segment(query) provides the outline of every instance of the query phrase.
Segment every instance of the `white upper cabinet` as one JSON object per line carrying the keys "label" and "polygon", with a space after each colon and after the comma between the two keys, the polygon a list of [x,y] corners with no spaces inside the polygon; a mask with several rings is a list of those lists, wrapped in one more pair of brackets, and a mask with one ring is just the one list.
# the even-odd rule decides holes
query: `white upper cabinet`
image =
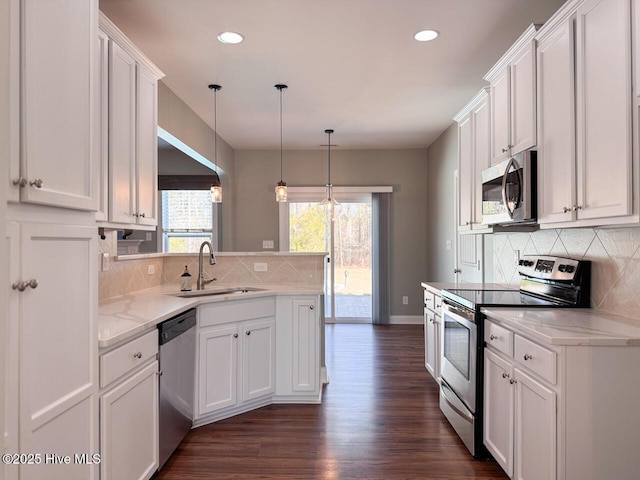
{"label": "white upper cabinet", "polygon": [[631,72],[631,9],[629,0],[589,0],[578,9],[576,21],[576,58],[577,156],[578,160],[577,177],[577,201],[575,205],[578,220],[622,216],[632,214],[632,111]]}
{"label": "white upper cabinet", "polygon": [[573,19],[563,17],[554,28],[548,31],[546,27],[540,31],[537,54],[538,78],[538,163],[538,223],[558,222],[572,220],[573,214],[572,206],[575,198],[575,140],[574,88],[574,46]]}
{"label": "white upper cabinet", "polygon": [[29,0],[13,0],[10,39],[12,45],[10,87],[12,91],[11,110],[13,129],[10,133],[11,155],[9,172],[10,200],[82,210],[97,210],[98,174],[93,141],[94,106],[96,82],[94,65],[97,34],[97,1],[75,0],[48,2]]}
{"label": "white upper cabinet", "polygon": [[536,87],[535,42],[534,37],[537,27],[532,24],[484,78],[490,83],[491,113],[491,154],[492,162],[496,163],[520,152],[535,146],[536,136],[536,119],[535,99]]}
{"label": "white upper cabinet", "polygon": [[[104,55],[108,56],[108,74],[104,77],[108,85],[104,85],[101,106],[101,131],[97,134],[108,147],[108,167],[102,170],[101,194],[102,204],[107,206],[100,210],[95,218],[106,226],[151,229],[157,224],[157,81],[164,76],[130,41],[117,27],[101,14],[100,19],[101,34],[107,37],[108,49],[101,49],[101,66],[105,64]],[[105,149],[101,157],[104,163]]]}
{"label": "white upper cabinet", "polygon": [[486,226],[482,225],[482,181],[481,176],[482,170],[490,166],[490,139],[489,135],[490,115],[489,100],[486,89],[482,89],[454,118],[458,125],[458,229],[459,233],[475,231],[479,229],[488,230]]}
{"label": "white upper cabinet", "polygon": [[638,221],[637,200],[634,206],[634,190],[637,186],[637,157],[633,153],[633,112],[631,40],[631,6],[629,0],[578,0],[565,4],[538,33],[538,220],[543,228],[634,223]]}

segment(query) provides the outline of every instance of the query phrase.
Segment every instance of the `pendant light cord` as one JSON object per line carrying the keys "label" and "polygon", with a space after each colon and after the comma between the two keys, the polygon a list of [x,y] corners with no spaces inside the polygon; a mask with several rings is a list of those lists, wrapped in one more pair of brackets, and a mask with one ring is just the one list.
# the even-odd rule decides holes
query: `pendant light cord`
{"label": "pendant light cord", "polygon": [[326,131],[324,132],[328,134],[328,185],[331,185],[331,134],[335,131],[331,129],[324,130]]}
{"label": "pendant light cord", "polygon": [[280,182],[282,182],[283,174],[283,117],[282,113],[283,109],[282,102],[282,94],[283,88],[279,88],[280,94],[280,159],[281,175]]}
{"label": "pendant light cord", "polygon": [[217,91],[223,88],[219,85],[215,84],[211,84],[207,87],[214,91],[213,99],[213,103],[214,137],[214,165],[216,168],[216,176],[217,174]]}

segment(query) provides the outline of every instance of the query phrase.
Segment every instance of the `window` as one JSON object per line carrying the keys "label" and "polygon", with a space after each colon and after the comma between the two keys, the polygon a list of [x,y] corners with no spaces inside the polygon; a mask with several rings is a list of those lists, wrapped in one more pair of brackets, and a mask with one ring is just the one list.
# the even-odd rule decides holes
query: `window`
{"label": "window", "polygon": [[197,252],[202,242],[206,240],[212,242],[213,238],[213,224],[214,210],[209,190],[165,190],[161,192],[162,212],[162,236],[163,252],[180,253]]}

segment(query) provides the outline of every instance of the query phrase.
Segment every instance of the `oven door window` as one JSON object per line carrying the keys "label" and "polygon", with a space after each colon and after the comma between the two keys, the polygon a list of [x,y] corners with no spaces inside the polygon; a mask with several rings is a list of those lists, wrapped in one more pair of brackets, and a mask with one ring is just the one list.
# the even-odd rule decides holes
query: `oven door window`
{"label": "oven door window", "polygon": [[469,328],[456,321],[450,316],[445,314],[444,319],[444,357],[469,381],[470,363],[470,354],[472,349],[470,348],[471,334]]}

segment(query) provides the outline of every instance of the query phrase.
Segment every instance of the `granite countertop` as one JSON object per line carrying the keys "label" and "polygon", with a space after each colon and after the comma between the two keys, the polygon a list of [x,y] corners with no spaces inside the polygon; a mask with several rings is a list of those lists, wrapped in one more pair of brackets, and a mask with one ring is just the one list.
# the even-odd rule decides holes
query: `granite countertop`
{"label": "granite countertop", "polygon": [[484,307],[481,312],[494,321],[542,343],[553,345],[578,346],[582,345],[595,346],[640,346],[640,322],[629,318],[590,309],[547,308],[525,309]]}
{"label": "granite countertop", "polygon": [[[228,294],[193,297],[178,297],[170,294],[180,294],[178,285],[163,285],[121,296],[110,298],[99,303],[98,312],[98,326],[99,348],[109,347],[152,328],[159,323],[191,308],[207,303],[213,303],[278,295],[320,295],[324,292],[322,286],[272,285],[250,285],[264,290],[252,291],[240,294]],[[217,284],[207,286],[206,290],[219,290],[248,286],[246,285]]]}

